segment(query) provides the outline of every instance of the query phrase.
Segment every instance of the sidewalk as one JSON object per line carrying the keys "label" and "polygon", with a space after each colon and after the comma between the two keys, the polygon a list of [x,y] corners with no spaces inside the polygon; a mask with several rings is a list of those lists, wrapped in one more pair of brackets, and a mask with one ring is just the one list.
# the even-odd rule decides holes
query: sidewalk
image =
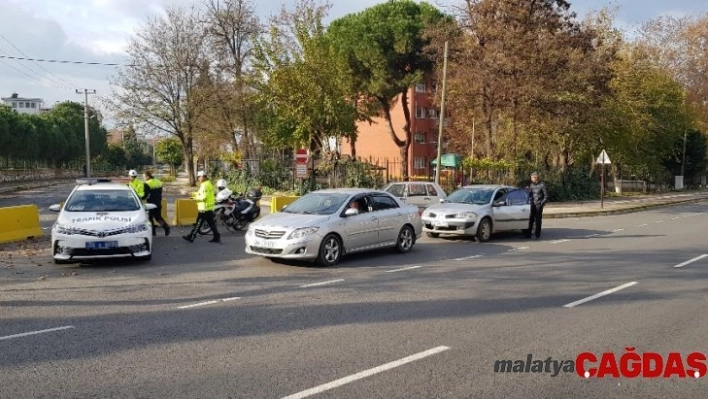
{"label": "sidewalk", "polygon": [[14,182],[6,182],[0,183],[0,194],[9,193],[31,189],[63,184],[69,184],[74,182],[77,179],[69,178],[67,179],[57,179],[36,181]]}
{"label": "sidewalk", "polygon": [[708,200],[708,190],[682,193],[668,193],[648,195],[642,195],[634,197],[616,197],[606,198],[602,209],[600,200],[592,201],[569,202],[563,203],[549,203],[544,211],[544,218],[567,218],[601,216],[605,216],[638,212],[650,209],[704,201]]}

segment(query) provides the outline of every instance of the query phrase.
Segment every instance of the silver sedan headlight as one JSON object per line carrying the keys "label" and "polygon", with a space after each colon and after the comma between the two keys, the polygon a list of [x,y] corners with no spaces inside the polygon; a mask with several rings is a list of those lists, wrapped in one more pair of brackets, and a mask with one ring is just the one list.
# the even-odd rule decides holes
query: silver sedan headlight
{"label": "silver sedan headlight", "polygon": [[455,215],[455,218],[464,219],[475,219],[477,218],[477,214],[473,212],[463,212],[465,213],[460,213]]}
{"label": "silver sedan headlight", "polygon": [[318,231],[319,227],[308,227],[304,228],[300,228],[295,230],[289,235],[287,239],[296,239],[305,237],[314,233]]}

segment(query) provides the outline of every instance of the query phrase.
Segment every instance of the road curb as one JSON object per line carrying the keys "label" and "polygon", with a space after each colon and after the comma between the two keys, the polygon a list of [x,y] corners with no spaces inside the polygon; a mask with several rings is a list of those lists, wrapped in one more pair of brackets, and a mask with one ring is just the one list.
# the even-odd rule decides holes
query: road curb
{"label": "road curb", "polygon": [[542,215],[544,219],[555,219],[574,218],[591,217],[608,216],[626,214],[635,213],[651,209],[674,206],[679,205],[700,202],[708,200],[708,198],[695,198],[687,200],[664,203],[644,205],[622,209],[594,211],[559,213],[556,214],[550,213]]}

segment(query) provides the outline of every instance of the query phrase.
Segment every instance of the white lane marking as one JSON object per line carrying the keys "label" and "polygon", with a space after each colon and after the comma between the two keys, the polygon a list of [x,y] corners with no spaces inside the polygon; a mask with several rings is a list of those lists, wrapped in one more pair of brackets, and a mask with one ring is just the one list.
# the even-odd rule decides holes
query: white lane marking
{"label": "white lane marking", "polygon": [[630,282],[608,290],[599,293],[565,305],[563,306],[567,308],[571,308],[576,306],[613,293],[629,287],[633,286],[637,284],[637,282]]}
{"label": "white lane marking", "polygon": [[226,302],[233,301],[241,298],[239,297],[230,297],[228,298],[224,298],[216,300],[209,301],[178,307],[178,309],[188,309],[198,307],[215,304],[221,302]]}
{"label": "white lane marking", "polygon": [[344,279],[339,279],[335,280],[333,280],[322,282],[303,285],[300,287],[303,288],[319,286],[335,283],[344,281]]}
{"label": "white lane marking", "polygon": [[571,241],[567,239],[561,239],[559,240],[550,241],[551,244],[558,244],[563,243]]}
{"label": "white lane marking", "polygon": [[385,271],[388,273],[398,272],[408,270],[419,268],[423,267],[421,266],[409,266],[411,267],[407,267],[393,270]]}
{"label": "white lane marking", "polygon": [[624,229],[622,228],[618,229],[613,230],[613,233],[618,232],[624,231]]}
{"label": "white lane marking", "polygon": [[484,255],[471,255],[473,256],[464,257],[453,259],[455,261],[460,261],[476,259],[481,257]]}
{"label": "white lane marking", "polygon": [[671,220],[677,220],[680,218],[678,217],[675,217],[671,218]]}
{"label": "white lane marking", "polygon": [[509,252],[515,252],[523,250],[526,250],[530,248],[531,247],[525,246],[521,247],[520,247],[509,249]]}
{"label": "white lane marking", "polygon": [[638,225],[638,227],[645,227],[649,225],[647,224],[642,224]]}
{"label": "white lane marking", "polygon": [[422,352],[363,371],[322,385],[287,396],[281,399],[300,399],[319,394],[355,381],[360,380],[385,371],[431,356],[450,349],[449,347],[443,346],[438,347]]}
{"label": "white lane marking", "polygon": [[680,268],[708,257],[708,254],[703,254],[687,261],[674,266],[672,267],[676,268]]}
{"label": "white lane marking", "polygon": [[42,330],[34,331],[23,333],[12,335],[0,337],[0,341],[29,336],[41,334],[51,332],[60,331],[74,328],[74,326],[62,326],[64,327],[59,327]]}
{"label": "white lane marking", "polygon": [[603,235],[599,233],[597,233],[595,234],[586,235],[585,238],[591,238]]}
{"label": "white lane marking", "polygon": [[656,220],[655,223],[663,223],[663,220]]}

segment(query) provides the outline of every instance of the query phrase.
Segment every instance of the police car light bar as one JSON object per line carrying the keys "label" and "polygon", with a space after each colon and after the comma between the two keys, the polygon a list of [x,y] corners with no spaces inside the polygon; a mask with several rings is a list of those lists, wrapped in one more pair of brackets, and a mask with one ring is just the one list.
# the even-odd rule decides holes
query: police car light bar
{"label": "police car light bar", "polygon": [[110,178],[81,178],[76,180],[76,184],[86,184],[90,185],[98,183],[108,183],[112,181]]}

